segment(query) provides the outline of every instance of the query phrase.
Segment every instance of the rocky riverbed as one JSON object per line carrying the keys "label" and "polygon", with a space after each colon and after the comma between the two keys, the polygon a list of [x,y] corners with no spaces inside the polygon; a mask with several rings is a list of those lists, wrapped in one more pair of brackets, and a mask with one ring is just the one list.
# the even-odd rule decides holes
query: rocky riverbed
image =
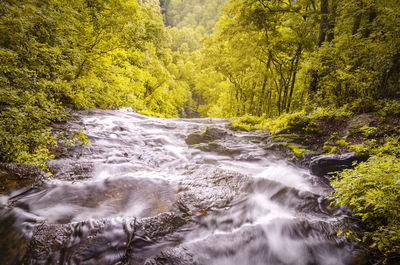
{"label": "rocky riverbed", "polygon": [[267,131],[235,132],[230,129],[228,120],[216,119],[165,119],[143,116],[134,112],[119,110],[86,110],[75,114],[72,120],[56,129],[81,130],[92,140],[85,148],[61,149],[54,160],[49,161],[51,176],[35,168],[22,165],[2,165],[0,175],[9,180],[0,194],[0,264],[201,264],[205,265],[240,264],[363,264],[353,246],[336,233],[352,226],[351,213],[344,208],[332,207],[326,197],[330,191],[329,185],[307,169],[288,162],[274,150],[272,140]]}

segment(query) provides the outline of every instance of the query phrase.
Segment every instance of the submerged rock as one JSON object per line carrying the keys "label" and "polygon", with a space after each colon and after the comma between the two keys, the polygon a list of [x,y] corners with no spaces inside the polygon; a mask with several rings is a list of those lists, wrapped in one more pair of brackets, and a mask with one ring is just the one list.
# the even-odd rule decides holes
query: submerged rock
{"label": "submerged rock", "polygon": [[[198,218],[206,218],[211,210],[227,208],[235,198],[240,197],[249,187],[249,177],[235,172],[207,166],[199,166],[187,171],[187,176],[179,182],[179,189],[176,195],[176,201],[166,210],[170,210],[148,218],[121,217],[65,223],[45,221],[30,213],[24,213],[22,208],[17,208],[16,217],[22,221],[11,221],[16,223],[25,222],[25,218],[19,212],[32,216],[32,228],[29,238],[22,238],[25,245],[19,243],[23,249],[19,249],[14,253],[10,253],[8,259],[13,261],[8,264],[17,264],[21,261],[26,264],[143,264],[147,258],[157,255],[162,248],[173,247],[180,244],[185,231],[193,231]],[[123,194],[123,191],[131,191],[132,195],[138,192],[134,186],[139,186],[143,189],[148,190],[143,183],[134,178],[130,179],[132,186],[127,178],[106,180],[106,189],[101,191],[99,184],[94,183],[88,187],[89,191],[96,190],[103,195],[112,192]],[[75,187],[79,192],[72,197],[64,192],[67,197],[73,198],[78,202],[85,201],[82,197],[86,197],[86,189]],[[156,186],[146,199],[150,201],[152,196],[157,196]],[[166,181],[157,180],[157,182],[151,182],[154,187],[158,184],[169,185]],[[186,258],[181,257],[178,264],[184,264]],[[163,192],[164,196],[171,199],[171,194]],[[57,189],[50,192],[54,197],[57,193]],[[12,248],[14,244],[9,244],[8,249]],[[65,188],[73,189],[74,187],[69,186]],[[89,196],[93,201],[96,197]],[[16,227],[14,231],[20,231]],[[9,226],[6,222],[2,224]],[[71,200],[67,200],[71,205]]]}
{"label": "submerged rock", "polygon": [[196,169],[192,172],[188,172],[189,174],[179,182],[179,186],[178,201],[184,202],[188,210],[192,212],[196,212],[202,209],[221,208],[228,206],[231,201],[243,193],[248,189],[250,184],[249,177],[236,172],[230,171],[208,166],[203,166],[198,169]]}
{"label": "submerged rock", "polygon": [[348,153],[340,155],[335,154],[331,155],[322,155],[313,157],[310,162],[310,167],[311,171],[314,175],[322,177],[326,175],[331,172],[341,171],[341,170],[353,168],[354,166],[354,162],[357,162],[365,160],[365,157],[356,155],[353,151],[352,153]]}
{"label": "submerged rock", "polygon": [[[334,224],[317,221],[311,223],[306,221],[286,220],[276,220],[267,225],[257,224],[249,224],[229,233],[216,233],[198,240],[185,243],[177,247],[165,249],[155,256],[146,260],[145,265],[165,265],[169,264],[188,265],[206,265],[239,264],[247,265],[252,264],[256,265],[275,264],[343,264],[340,255],[346,252],[345,248],[337,250],[333,247],[336,245]],[[319,252],[324,252],[324,256],[319,254]],[[329,241],[325,238],[333,238]],[[285,247],[289,247],[289,253]],[[309,241],[300,241],[306,239]],[[327,258],[330,262],[326,262]]]}
{"label": "submerged rock", "polygon": [[134,218],[121,218],[96,220],[67,224],[43,224],[38,226],[34,232],[26,255],[24,259],[24,264],[125,264],[126,261],[133,260],[138,263],[132,264],[140,264],[148,257],[157,253],[160,246],[156,246],[158,241],[164,241],[163,246],[174,245],[174,241],[168,242],[165,237],[173,233],[188,221],[172,213],[164,213],[154,217],[137,220]]}

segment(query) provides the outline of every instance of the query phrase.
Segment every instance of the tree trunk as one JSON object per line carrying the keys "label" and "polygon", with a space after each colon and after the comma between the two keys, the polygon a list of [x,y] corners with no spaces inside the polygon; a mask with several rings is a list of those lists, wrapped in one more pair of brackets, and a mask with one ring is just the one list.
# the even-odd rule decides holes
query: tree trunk
{"label": "tree trunk", "polygon": [[330,42],[334,39],[334,31],[336,15],[337,4],[338,3],[334,2],[331,8],[331,11],[329,17],[328,23],[328,27],[327,32],[328,30],[327,37],[327,42],[331,43]]}
{"label": "tree trunk", "polygon": [[267,104],[266,103],[265,95],[265,91],[266,87],[267,79],[265,76],[264,79],[261,92],[258,108],[257,114],[260,116],[262,115],[263,105]]}
{"label": "tree trunk", "polygon": [[368,38],[370,36],[371,32],[371,25],[377,16],[377,13],[375,9],[373,8],[372,7],[369,11],[369,16],[368,21],[369,19],[369,24],[366,28],[365,32],[364,33],[364,38]]}
{"label": "tree trunk", "polygon": [[281,79],[279,83],[278,96],[277,105],[278,113],[279,117],[281,113],[281,100],[282,90],[283,84],[283,80]]}
{"label": "tree trunk", "polygon": [[[325,40],[329,42],[333,41],[334,35],[335,18],[336,8],[336,4],[334,4],[331,15],[329,16],[329,0],[321,0],[320,8],[320,12],[321,16],[318,40],[317,44],[320,48]],[[318,82],[319,76],[316,70],[312,69],[309,72],[311,77],[308,92],[309,90],[309,97],[313,98],[317,91]]]}
{"label": "tree trunk", "polygon": [[325,40],[327,33],[328,26],[329,22],[328,16],[329,6],[329,1],[327,0],[321,0],[320,12],[321,14],[320,25],[318,41],[318,47],[320,47]]}
{"label": "tree trunk", "polygon": [[291,81],[291,85],[290,89],[288,102],[286,112],[289,113],[290,109],[293,92],[296,78],[297,72],[297,70],[299,62],[301,55],[302,49],[301,45],[300,45],[296,53],[296,60],[294,65],[293,74]]}
{"label": "tree trunk", "polygon": [[318,78],[318,74],[315,70],[311,69],[309,72],[311,77],[309,88],[309,94],[312,98],[317,91]]}

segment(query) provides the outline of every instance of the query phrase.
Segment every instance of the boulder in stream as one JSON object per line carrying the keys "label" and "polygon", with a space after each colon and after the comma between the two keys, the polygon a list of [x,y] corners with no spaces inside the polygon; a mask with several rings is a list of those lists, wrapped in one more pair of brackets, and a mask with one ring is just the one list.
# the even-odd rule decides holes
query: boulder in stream
{"label": "boulder in stream", "polygon": [[0,194],[6,194],[14,190],[30,186],[34,184],[39,184],[41,180],[49,176],[49,175],[42,171],[38,166],[16,163],[0,163]]}
{"label": "boulder in stream", "polygon": [[341,170],[353,168],[355,162],[365,161],[366,157],[360,156],[353,152],[340,155],[335,154],[331,155],[323,155],[315,156],[311,159],[310,164],[310,168],[312,173],[317,176],[321,177],[326,175],[331,172],[341,171]]}
{"label": "boulder in stream", "polygon": [[227,133],[226,131],[220,128],[214,127],[207,127],[205,131],[201,133],[197,132],[195,132],[189,135],[185,138],[185,142],[189,145],[192,145],[197,144],[210,142],[224,137],[228,134]]}

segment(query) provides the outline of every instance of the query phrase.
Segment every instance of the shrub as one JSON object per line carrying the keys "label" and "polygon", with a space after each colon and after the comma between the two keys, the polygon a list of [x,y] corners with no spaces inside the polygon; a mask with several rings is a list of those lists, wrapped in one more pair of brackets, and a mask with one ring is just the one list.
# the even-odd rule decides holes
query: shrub
{"label": "shrub", "polygon": [[264,120],[261,124],[263,128],[268,128],[273,132],[279,129],[284,129],[288,128],[293,132],[306,132],[310,133],[318,131],[317,124],[308,117],[304,111],[288,114],[284,114],[277,118]]}
{"label": "shrub", "polygon": [[329,142],[325,142],[323,146],[323,150],[327,153],[324,154],[332,154],[336,153],[337,150],[337,146],[334,146],[330,145],[330,143]]}
{"label": "shrub", "polygon": [[384,117],[389,116],[395,116],[399,117],[400,115],[400,101],[398,100],[380,100],[378,103],[379,107],[380,105],[381,107],[378,112],[380,115]]}
{"label": "shrub", "polygon": [[364,113],[376,111],[377,107],[376,101],[375,101],[371,98],[368,97],[364,98],[358,98],[353,101],[348,107],[349,110],[355,113]]}
{"label": "shrub", "polygon": [[231,125],[236,128],[248,130],[262,127],[262,122],[263,124],[264,117],[261,117],[249,115],[245,115],[232,121]]}
{"label": "shrub", "polygon": [[293,154],[297,157],[302,157],[304,153],[308,152],[307,151],[306,149],[302,148],[298,145],[292,144],[288,144],[288,147],[292,150]]}
{"label": "shrub", "polygon": [[[0,99],[0,161],[5,162],[16,162],[30,164],[36,164],[45,169],[45,161],[51,157],[49,148],[56,145],[56,141],[51,132],[50,124],[54,122],[63,120],[65,116],[61,107],[57,106],[57,102],[46,96],[41,92],[33,93],[18,91],[12,91],[0,88],[0,94],[4,95]],[[7,95],[13,99],[13,101],[7,100]]]}
{"label": "shrub", "polygon": [[346,117],[350,117],[354,114],[349,110],[348,110],[344,107],[340,108],[332,107],[318,107],[311,111],[308,116],[312,119],[319,120],[331,120]]}
{"label": "shrub", "polygon": [[338,174],[337,179],[331,183],[335,188],[332,194],[335,199],[337,204],[346,205],[353,211],[356,216],[360,217],[366,232],[361,240],[369,244],[371,248],[381,252],[388,257],[392,254],[400,253],[400,221],[399,217],[400,209],[400,159],[393,155],[383,154],[371,156],[368,161],[360,163],[356,168],[345,170]]}

